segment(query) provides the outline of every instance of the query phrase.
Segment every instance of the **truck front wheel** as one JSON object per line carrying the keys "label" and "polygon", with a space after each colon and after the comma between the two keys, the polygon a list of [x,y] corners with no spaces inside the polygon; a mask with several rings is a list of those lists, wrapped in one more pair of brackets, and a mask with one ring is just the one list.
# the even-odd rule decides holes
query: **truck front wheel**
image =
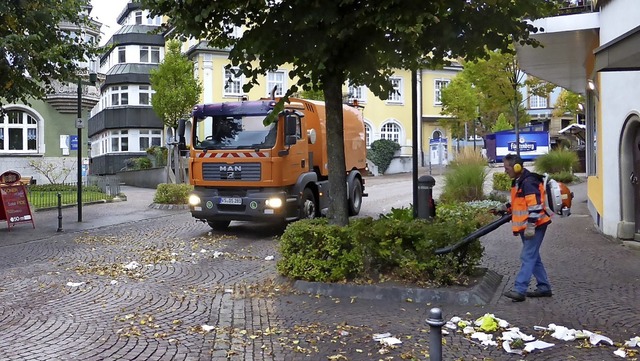
{"label": "truck front wheel", "polygon": [[363,196],[363,191],[361,182],[358,178],[354,178],[351,191],[349,195],[348,205],[349,209],[349,216],[354,216],[359,214],[361,208]]}
{"label": "truck front wheel", "polygon": [[299,219],[312,219],[316,217],[317,213],[317,205],[315,196],[312,190],[308,188],[305,188],[302,195],[302,202],[299,214]]}
{"label": "truck front wheel", "polygon": [[208,225],[214,230],[226,230],[230,223],[230,221],[220,220],[207,220]]}

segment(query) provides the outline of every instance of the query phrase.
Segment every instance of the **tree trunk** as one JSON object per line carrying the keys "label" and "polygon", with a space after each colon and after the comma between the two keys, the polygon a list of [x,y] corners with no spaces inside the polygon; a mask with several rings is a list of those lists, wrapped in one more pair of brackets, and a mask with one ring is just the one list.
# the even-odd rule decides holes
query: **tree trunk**
{"label": "tree trunk", "polygon": [[329,208],[327,216],[330,224],[344,226],[348,224],[347,192],[346,179],[344,145],[343,113],[342,108],[342,86],[344,79],[337,75],[331,75],[324,78],[324,93],[326,105],[327,150],[328,154],[329,190]]}

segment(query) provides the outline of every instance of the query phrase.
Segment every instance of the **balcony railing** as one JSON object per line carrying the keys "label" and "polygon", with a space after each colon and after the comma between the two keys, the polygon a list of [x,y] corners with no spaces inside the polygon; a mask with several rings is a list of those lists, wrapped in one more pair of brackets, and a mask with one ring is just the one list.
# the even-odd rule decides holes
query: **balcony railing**
{"label": "balcony railing", "polygon": [[561,2],[558,16],[559,15],[566,15],[586,13],[590,13],[596,11],[595,0],[566,0]]}

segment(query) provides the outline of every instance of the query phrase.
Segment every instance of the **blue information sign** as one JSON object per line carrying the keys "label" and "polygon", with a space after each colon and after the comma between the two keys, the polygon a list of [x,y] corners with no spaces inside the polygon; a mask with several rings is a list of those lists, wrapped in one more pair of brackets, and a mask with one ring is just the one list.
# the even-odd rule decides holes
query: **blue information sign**
{"label": "blue information sign", "polygon": [[78,150],[78,136],[76,135],[70,135],[70,150]]}

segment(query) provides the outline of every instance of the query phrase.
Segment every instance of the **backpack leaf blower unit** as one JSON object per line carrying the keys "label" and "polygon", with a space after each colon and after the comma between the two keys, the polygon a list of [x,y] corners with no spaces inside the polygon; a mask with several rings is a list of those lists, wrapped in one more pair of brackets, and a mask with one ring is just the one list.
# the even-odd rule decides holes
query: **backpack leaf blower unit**
{"label": "backpack leaf blower unit", "polygon": [[452,252],[465,245],[493,231],[501,226],[506,223],[510,222],[512,217],[511,213],[505,213],[502,217],[493,222],[486,225],[480,228],[468,235],[458,243],[442,248],[435,250],[435,254],[438,255],[444,254]]}

